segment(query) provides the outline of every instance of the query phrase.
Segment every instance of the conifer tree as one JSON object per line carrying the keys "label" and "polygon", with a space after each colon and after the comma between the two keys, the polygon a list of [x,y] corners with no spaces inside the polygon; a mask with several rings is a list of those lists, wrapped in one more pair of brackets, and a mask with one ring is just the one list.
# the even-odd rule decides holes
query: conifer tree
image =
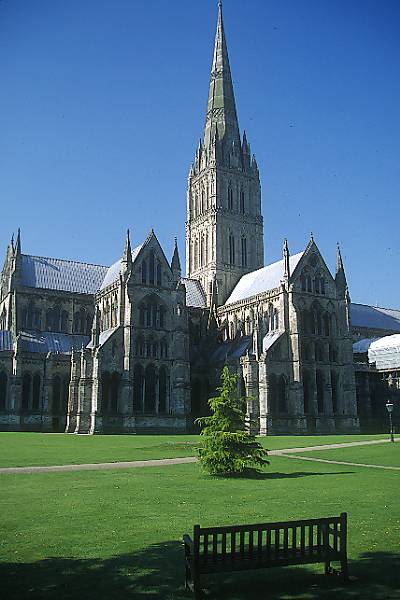
{"label": "conifer tree", "polygon": [[255,438],[246,430],[245,415],[245,406],[246,400],[238,395],[237,375],[230,373],[226,365],[221,375],[222,385],[217,389],[219,395],[208,400],[212,415],[198,418],[196,422],[202,427],[202,446],[197,449],[200,464],[204,471],[214,475],[228,475],[239,474],[250,469],[254,470],[270,462],[267,459],[267,452]]}

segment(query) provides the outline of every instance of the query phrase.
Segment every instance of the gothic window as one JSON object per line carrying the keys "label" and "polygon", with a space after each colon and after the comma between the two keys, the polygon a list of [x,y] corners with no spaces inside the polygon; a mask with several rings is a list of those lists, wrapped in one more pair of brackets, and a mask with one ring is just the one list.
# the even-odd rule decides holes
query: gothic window
{"label": "gothic window", "polygon": [[247,335],[251,335],[252,327],[251,320],[249,316],[247,316],[245,322],[245,334]]}
{"label": "gothic window", "polygon": [[246,267],[247,265],[247,241],[246,237],[242,237],[241,242],[241,246],[242,262],[242,266]]}
{"label": "gothic window", "polygon": [[330,336],[331,332],[331,318],[329,314],[330,313],[325,313],[324,316],[323,320],[324,328],[324,335],[328,337]]}
{"label": "gothic window", "polygon": [[92,326],[93,319],[91,315],[88,314],[86,318],[86,334],[89,335],[90,335]]}
{"label": "gothic window", "polygon": [[233,210],[233,191],[231,186],[229,184],[228,191],[228,208],[229,210]]}
{"label": "gothic window", "polygon": [[320,342],[316,342],[315,347],[315,358],[317,362],[324,362],[325,358],[324,345]]}
{"label": "gothic window", "polygon": [[3,371],[1,372],[0,373],[0,410],[5,410],[6,406],[7,390],[7,374]]}
{"label": "gothic window", "polygon": [[302,273],[300,278],[301,284],[301,289],[302,291],[306,291],[306,277],[304,273]]}
{"label": "gothic window", "polygon": [[278,388],[277,379],[275,374],[271,374],[269,378],[269,387],[268,392],[269,408],[268,412],[274,414],[278,412]]}
{"label": "gothic window", "polygon": [[167,408],[167,371],[165,367],[161,366],[159,373],[159,413],[165,413]]}
{"label": "gothic window", "polygon": [[67,410],[69,394],[69,378],[68,376],[64,376],[62,383],[61,402],[61,414],[65,414]]}
{"label": "gothic window", "polygon": [[273,328],[276,330],[280,329],[279,328],[279,313],[277,309],[275,307],[274,312],[274,324]]}
{"label": "gothic window", "polygon": [[32,406],[33,410],[39,410],[40,406],[40,400],[41,382],[41,378],[40,374],[36,373],[33,378],[32,391]]}
{"label": "gothic window", "polygon": [[118,401],[119,397],[120,379],[120,374],[114,371],[111,376],[110,385],[110,398],[109,411],[113,414],[118,414]]}
{"label": "gothic window", "polygon": [[201,193],[201,208],[200,212],[203,213],[205,210],[205,193],[204,188],[202,188]]}
{"label": "gothic window", "polygon": [[304,414],[308,414],[310,412],[311,400],[311,381],[309,373],[307,371],[303,371],[302,377],[303,383],[303,394],[304,410]]}
{"label": "gothic window", "polygon": [[319,294],[320,292],[320,278],[318,273],[314,279],[314,290],[316,294]]}
{"label": "gothic window", "polygon": [[264,329],[265,333],[268,333],[270,330],[270,317],[268,312],[265,312],[264,315]]}
{"label": "gothic window", "polygon": [[160,328],[164,328],[165,326],[165,308],[162,306],[160,306],[159,313],[159,324]]}
{"label": "gothic window", "polygon": [[234,265],[235,263],[235,241],[234,237],[232,233],[230,233],[229,236],[229,261],[231,265]]}
{"label": "gothic window", "polygon": [[162,276],[161,269],[161,265],[158,261],[157,266],[157,286],[161,287],[162,283]]}
{"label": "gothic window", "polygon": [[136,355],[139,356],[143,357],[145,352],[145,345],[143,336],[138,336],[136,340]]}
{"label": "gothic window", "polygon": [[155,259],[154,252],[152,251],[150,252],[149,263],[149,281],[150,285],[154,285],[154,284],[155,278],[154,280],[155,272]]}
{"label": "gothic window", "polygon": [[[75,313],[74,318],[74,333],[82,334],[86,332],[87,323],[86,322],[86,318],[87,316],[86,311],[84,307],[81,307],[80,310]],[[107,323],[107,328],[109,328],[111,324]],[[114,307],[112,305],[112,312]],[[107,311],[107,317],[109,313]],[[112,327],[112,322],[111,325]]]}
{"label": "gothic window", "polygon": [[143,412],[143,403],[144,381],[144,371],[142,365],[136,364],[134,368],[133,377],[133,410]]}
{"label": "gothic window", "polygon": [[208,263],[208,246],[209,242],[208,233],[207,231],[205,234],[205,250],[204,259],[206,266]]}
{"label": "gothic window", "polygon": [[156,371],[154,365],[147,365],[145,372],[145,386],[144,411],[147,413],[154,413],[156,410],[156,390],[157,384]]}
{"label": "gothic window", "polygon": [[103,415],[107,413],[109,408],[110,390],[110,376],[108,372],[104,372],[102,375],[101,381],[102,401],[102,409]]}
{"label": "gothic window", "polygon": [[311,275],[308,275],[306,276],[307,292],[312,292],[312,282]]}
{"label": "gothic window", "polygon": [[301,352],[303,361],[310,361],[311,359],[310,345],[309,342],[307,342],[303,341],[301,345]]}
{"label": "gothic window", "polygon": [[336,372],[332,370],[331,374],[331,378],[332,398],[332,406],[333,412],[334,414],[338,412],[338,376]]}
{"label": "gothic window", "polygon": [[30,407],[31,392],[32,382],[31,374],[26,372],[23,376],[22,385],[22,409],[27,411]]}
{"label": "gothic window", "polygon": [[147,264],[146,260],[144,260],[142,261],[141,270],[142,284],[146,284],[147,282]]}
{"label": "gothic window", "polygon": [[59,375],[55,375],[53,378],[52,387],[52,415],[56,415],[60,412],[61,404],[61,380]]}
{"label": "gothic window", "polygon": [[146,308],[144,304],[141,304],[139,308],[139,323],[141,327],[145,326],[146,316]]}
{"label": "gothic window", "polygon": [[243,188],[240,192],[240,211],[243,215],[245,212],[245,194]]}
{"label": "gothic window", "polygon": [[325,290],[325,281],[323,277],[321,277],[320,280],[320,291],[322,295],[325,295],[326,291]]}
{"label": "gothic window", "polygon": [[64,309],[61,313],[61,331],[64,332],[68,332],[68,312],[65,310]]}
{"label": "gothic window", "polygon": [[167,341],[164,339],[162,339],[160,345],[160,357],[163,358],[167,358],[168,356],[168,348]]}
{"label": "gothic window", "polygon": [[278,392],[278,400],[279,412],[284,413],[288,412],[287,399],[287,383],[286,379],[284,375],[281,375],[279,379]]}
{"label": "gothic window", "polygon": [[322,372],[318,370],[316,373],[316,377],[317,399],[317,405],[318,413],[321,413],[320,414],[324,412],[324,376]]}
{"label": "gothic window", "polygon": [[6,312],[4,308],[3,309],[0,319],[0,330],[5,330],[6,328]]}

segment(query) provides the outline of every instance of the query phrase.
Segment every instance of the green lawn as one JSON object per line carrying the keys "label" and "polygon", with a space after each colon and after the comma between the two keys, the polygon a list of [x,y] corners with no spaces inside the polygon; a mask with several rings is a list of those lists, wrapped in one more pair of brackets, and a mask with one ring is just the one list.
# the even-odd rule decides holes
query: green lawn
{"label": "green lawn", "polygon": [[[264,598],[271,600],[362,600],[400,600],[400,579],[398,566],[400,530],[399,472],[298,461],[281,457],[271,457],[271,465],[259,479],[218,479],[203,475],[195,464],[130,470],[8,475],[0,475],[0,501],[1,509],[0,576],[2,584],[2,596],[8,600],[31,598],[37,600],[58,599],[112,600],[121,598],[178,600],[192,597],[183,590],[183,559],[180,541],[182,534],[191,531],[195,522],[207,525],[253,522],[335,515],[346,509],[349,515],[349,552],[351,574],[358,579],[345,587],[337,577],[322,577],[322,566],[280,569],[212,578],[207,583],[210,599],[242,600]],[[347,450],[347,458],[352,461],[361,448]],[[368,448],[381,459],[381,445]],[[300,438],[291,438],[295,447]],[[142,437],[142,448],[148,438]]]}
{"label": "green lawn", "polygon": [[[1,432],[0,437],[0,467],[73,464],[125,461],[181,457],[194,455],[194,448],[199,442],[200,436],[190,435],[177,435],[173,436],[159,435],[132,435],[84,436],[64,434],[51,434],[16,432]],[[278,449],[345,442],[367,439],[386,439],[387,435],[331,435],[327,436],[272,436],[260,438],[264,446],[270,449]]]}
{"label": "green lawn", "polygon": [[311,458],[320,458],[328,460],[334,460],[352,462],[364,464],[391,466],[395,466],[400,468],[400,443],[388,443],[378,445],[324,450],[314,451],[305,453],[304,456]]}

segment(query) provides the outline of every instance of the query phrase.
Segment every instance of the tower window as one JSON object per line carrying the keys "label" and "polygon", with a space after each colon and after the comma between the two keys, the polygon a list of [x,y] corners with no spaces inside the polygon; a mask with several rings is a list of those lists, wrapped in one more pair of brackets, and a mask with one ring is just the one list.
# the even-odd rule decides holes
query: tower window
{"label": "tower window", "polygon": [[247,265],[247,239],[244,237],[242,237],[241,242],[241,246],[242,262],[242,266],[246,267]]}
{"label": "tower window", "polygon": [[245,195],[243,190],[241,190],[240,195],[240,211],[243,215],[245,212]]}
{"label": "tower window", "polygon": [[230,264],[233,265],[235,264],[235,240],[233,235],[231,234],[229,234],[229,254]]}
{"label": "tower window", "polygon": [[231,187],[229,185],[228,190],[228,209],[231,210],[233,209],[233,191]]}

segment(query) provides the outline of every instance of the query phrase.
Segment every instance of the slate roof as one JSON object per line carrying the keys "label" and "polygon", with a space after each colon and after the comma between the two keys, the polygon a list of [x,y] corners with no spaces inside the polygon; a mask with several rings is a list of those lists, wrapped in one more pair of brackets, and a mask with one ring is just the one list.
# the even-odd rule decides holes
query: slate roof
{"label": "slate roof", "polygon": [[[118,278],[120,274],[121,268],[122,259],[120,259],[117,261],[107,269],[105,273],[104,278],[99,287],[100,291],[104,289],[115,282]],[[132,250],[132,262],[135,261],[143,245],[141,245]]]}
{"label": "slate roof", "polygon": [[185,286],[186,290],[186,305],[199,308],[206,308],[206,300],[204,292],[200,282],[197,280],[186,278],[182,278],[181,283]]}
{"label": "slate roof", "polygon": [[380,338],[365,338],[358,341],[353,344],[353,353],[358,354],[362,354],[368,352],[368,350],[373,342]]}
{"label": "slate roof", "polygon": [[[236,302],[256,295],[278,287],[284,275],[284,261],[283,259],[272,264],[255,271],[243,275],[235,287],[225,304],[228,305]],[[305,252],[290,256],[289,261],[290,271],[292,274],[304,253]]]}
{"label": "slate roof", "polygon": [[[119,327],[115,327],[101,332],[99,336],[99,346],[103,346],[105,343],[118,328]],[[93,348],[94,346],[92,342],[93,341],[90,341],[87,346],[87,348]]]}
{"label": "slate roof", "polygon": [[400,332],[400,310],[380,308],[367,305],[352,303],[350,307],[351,323],[353,327],[360,327],[374,329],[379,329]]}
{"label": "slate roof", "polygon": [[274,344],[284,333],[283,331],[277,331],[269,332],[264,336],[262,344],[262,348],[264,353],[268,351]]}
{"label": "slate roof", "polygon": [[12,351],[13,349],[13,341],[12,332],[8,330],[0,330],[0,351]]}
{"label": "slate roof", "polygon": [[79,350],[87,345],[91,337],[84,335],[78,335],[61,333],[45,332],[38,333],[26,332],[21,332],[19,335],[19,349],[25,352],[42,353],[46,353],[50,352],[58,354],[71,354],[72,349]]}
{"label": "slate roof", "polygon": [[21,255],[21,281],[22,285],[29,287],[87,294],[95,294],[102,282],[107,271],[107,267],[103,266],[60,259],[40,257],[28,255]]}
{"label": "slate roof", "polygon": [[217,347],[211,354],[209,357],[209,362],[212,364],[221,362],[225,362],[230,359],[237,359],[246,354],[248,350],[252,349],[252,340],[251,336],[243,336],[245,337],[240,337],[234,340],[225,342]]}

